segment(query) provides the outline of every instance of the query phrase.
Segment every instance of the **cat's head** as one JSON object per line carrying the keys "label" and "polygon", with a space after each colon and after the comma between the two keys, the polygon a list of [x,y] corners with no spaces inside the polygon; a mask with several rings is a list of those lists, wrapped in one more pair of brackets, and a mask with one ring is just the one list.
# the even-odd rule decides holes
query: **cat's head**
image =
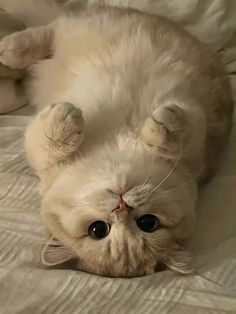
{"label": "cat's head", "polygon": [[178,272],[187,273],[191,271],[189,254],[182,247],[182,243],[189,235],[193,225],[196,194],[195,186],[180,174],[178,167],[174,167],[173,161],[168,161],[163,158],[155,158],[149,154],[144,153],[138,146],[124,145],[122,149],[105,148],[98,154],[93,154],[89,157],[85,157],[67,168],[63,172],[45,195],[42,204],[42,217],[52,235],[59,241],[49,242],[42,252],[42,259],[45,265],[56,265],[73,258],[77,258],[77,269],[101,275],[114,276],[138,276],[153,273],[159,266],[164,264],[169,268]]}

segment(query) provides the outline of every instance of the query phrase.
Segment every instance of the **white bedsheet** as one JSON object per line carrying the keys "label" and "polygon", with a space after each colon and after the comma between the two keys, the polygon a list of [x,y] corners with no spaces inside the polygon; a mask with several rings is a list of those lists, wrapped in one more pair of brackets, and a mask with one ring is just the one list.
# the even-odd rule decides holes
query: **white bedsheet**
{"label": "white bedsheet", "polygon": [[[197,210],[198,214],[198,221],[194,239],[191,244],[194,255],[194,263],[198,270],[198,275],[184,276],[176,275],[168,271],[140,278],[126,279],[115,279],[100,277],[72,270],[51,270],[43,269],[40,263],[40,250],[45,240],[43,228],[40,221],[39,212],[40,201],[37,191],[37,179],[26,163],[22,144],[25,128],[30,119],[31,112],[30,107],[26,107],[12,115],[6,116],[0,116],[0,314],[96,314],[100,313],[125,314],[144,314],[155,313],[193,314],[206,313],[213,314],[236,313],[236,127],[233,129],[227,155],[224,159],[220,171],[202,191]],[[236,46],[232,46],[224,50],[236,96]]]}

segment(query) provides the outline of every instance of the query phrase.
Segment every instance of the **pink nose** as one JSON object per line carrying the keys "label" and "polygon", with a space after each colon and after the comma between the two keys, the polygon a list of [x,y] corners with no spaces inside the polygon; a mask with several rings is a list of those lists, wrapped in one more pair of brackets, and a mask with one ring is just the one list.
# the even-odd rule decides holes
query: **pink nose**
{"label": "pink nose", "polygon": [[131,208],[131,207],[127,205],[125,201],[123,199],[122,195],[120,195],[120,199],[119,206],[114,210],[117,212],[127,211],[127,210]]}

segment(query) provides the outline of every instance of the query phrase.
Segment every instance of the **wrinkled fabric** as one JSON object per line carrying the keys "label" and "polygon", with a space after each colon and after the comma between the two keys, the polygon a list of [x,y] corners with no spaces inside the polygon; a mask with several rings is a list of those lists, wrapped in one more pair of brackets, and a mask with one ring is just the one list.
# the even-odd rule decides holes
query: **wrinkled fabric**
{"label": "wrinkled fabric", "polygon": [[[57,269],[51,270],[44,269],[40,263],[40,252],[45,242],[44,229],[39,217],[40,200],[37,190],[38,180],[26,162],[23,146],[23,135],[26,127],[33,115],[31,107],[26,107],[10,115],[0,117],[0,314],[88,314],[98,313],[105,314],[153,314],[163,314],[167,313],[180,314],[197,314],[202,313],[217,314],[236,313],[236,153],[236,130],[235,123],[220,170],[210,183],[201,191],[197,209],[197,222],[194,237],[189,245],[194,255],[193,259],[196,270],[196,274],[188,276],[176,275],[170,271],[166,271],[149,276],[139,278],[127,279],[99,277],[78,271]],[[210,12],[216,12],[209,9],[205,12],[208,3],[223,4],[227,6],[234,1],[214,1],[191,0],[187,1],[152,1],[154,7],[155,2],[175,5],[179,4],[179,9],[175,12],[185,17],[185,21],[193,21],[197,31],[201,34],[201,28],[197,27],[199,13],[194,13],[197,6],[202,8],[208,18],[203,20],[202,28],[214,31],[207,21],[215,21],[219,33],[221,29],[231,28],[231,20],[226,20],[220,25],[222,19],[211,16]],[[235,99],[236,95],[236,42],[233,37],[226,47],[221,52],[224,57],[232,83]],[[192,4],[192,8],[182,4],[187,2]],[[152,3],[150,1],[140,0],[140,2]],[[183,6],[182,11],[180,2]]]}
{"label": "wrinkled fabric", "polygon": [[[138,9],[145,12],[153,14],[165,16],[175,21],[180,22],[183,26],[200,40],[205,43],[210,44],[214,50],[218,50],[225,46],[225,45],[232,37],[236,29],[236,0],[88,0],[88,4],[97,3],[106,4],[110,5],[127,6]],[[69,2],[73,3],[80,2],[77,0],[72,0]]]}
{"label": "wrinkled fabric", "polygon": [[[13,97],[14,94],[17,93],[17,85],[15,84],[16,80],[17,80],[23,76],[23,71],[12,70],[4,66],[0,62],[0,114],[6,113],[18,108],[24,105],[24,102],[15,101]],[[24,29],[23,23],[19,21],[7,13],[0,9],[0,40],[5,36],[20,30]]]}

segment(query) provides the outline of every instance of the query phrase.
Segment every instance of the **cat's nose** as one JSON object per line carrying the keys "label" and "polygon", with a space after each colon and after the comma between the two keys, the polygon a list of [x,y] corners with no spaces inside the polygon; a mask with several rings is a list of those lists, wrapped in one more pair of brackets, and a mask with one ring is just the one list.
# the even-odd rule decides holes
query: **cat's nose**
{"label": "cat's nose", "polygon": [[122,195],[120,195],[119,205],[115,209],[114,211],[119,213],[125,211],[129,211],[127,210],[131,209],[133,208],[129,206],[124,200]]}

